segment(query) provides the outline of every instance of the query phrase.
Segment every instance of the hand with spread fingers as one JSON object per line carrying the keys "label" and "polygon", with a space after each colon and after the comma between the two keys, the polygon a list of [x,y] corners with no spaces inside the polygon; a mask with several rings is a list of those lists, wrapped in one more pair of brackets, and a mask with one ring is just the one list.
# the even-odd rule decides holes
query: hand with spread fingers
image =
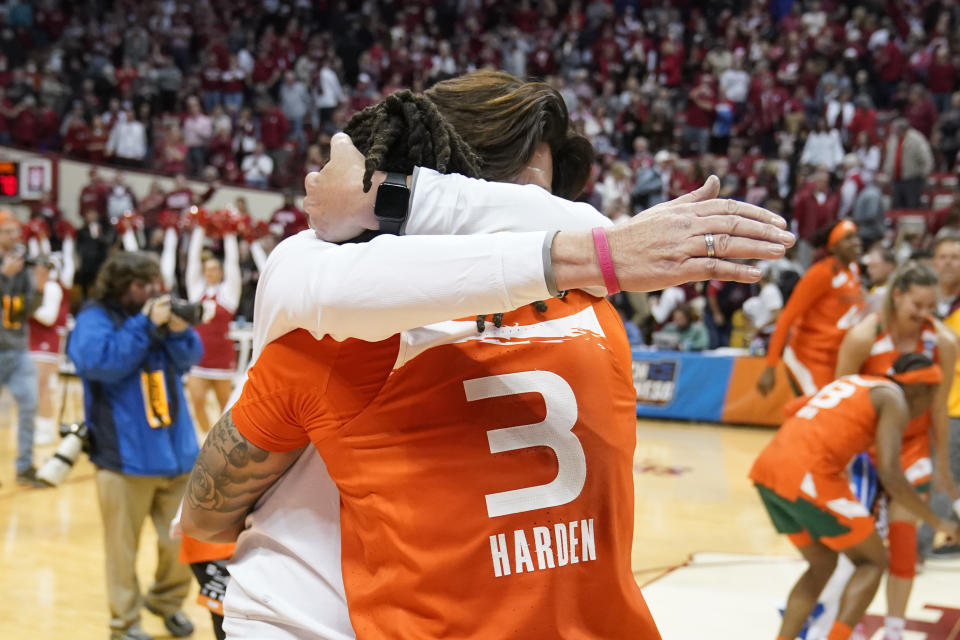
{"label": "hand with spread fingers", "polygon": [[[759,269],[733,260],[780,258],[795,241],[783,218],[763,208],[739,201],[718,198],[719,180],[711,175],[699,189],[671,201],[654,206],[628,221],[606,229],[609,256],[621,290],[652,291],[687,282],[714,279],[756,283],[761,277]],[[361,183],[366,161],[346,134],[338,133],[332,138],[330,160],[321,171],[309,174],[305,180],[306,194],[304,208],[318,237],[333,242],[350,239],[365,230],[379,228],[373,210],[377,187],[383,180],[384,172],[374,172],[372,189],[364,191]],[[597,240],[590,231],[561,231],[555,238],[551,253],[558,287],[562,289],[589,288],[604,284],[594,244]],[[551,196],[544,194],[547,205]]]}
{"label": "hand with spread fingers", "polygon": [[[700,188],[686,195],[643,211],[630,220],[607,229],[610,257],[620,288],[629,291],[652,291],[688,282],[714,279],[756,283],[761,277],[759,268],[732,261],[742,259],[778,259],[796,242],[794,236],[787,231],[784,219],[768,210],[742,202],[716,198],[719,188],[719,180],[713,175]],[[553,254],[557,283],[560,288],[580,288],[596,284],[597,262],[591,237],[583,232],[562,232],[555,239]]]}

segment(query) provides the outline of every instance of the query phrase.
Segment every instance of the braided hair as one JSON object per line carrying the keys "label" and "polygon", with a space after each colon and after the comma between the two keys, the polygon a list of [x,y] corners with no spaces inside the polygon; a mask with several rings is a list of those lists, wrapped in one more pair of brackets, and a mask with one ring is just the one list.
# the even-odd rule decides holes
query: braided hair
{"label": "braided hair", "polygon": [[351,138],[354,145],[365,157],[364,192],[368,192],[372,185],[372,175],[376,170],[411,174],[415,166],[425,166],[443,173],[457,173],[470,177],[480,177],[482,163],[479,157],[442,115],[434,103],[421,94],[416,94],[409,90],[401,90],[387,96],[382,102],[364,109],[351,118],[344,130]]}

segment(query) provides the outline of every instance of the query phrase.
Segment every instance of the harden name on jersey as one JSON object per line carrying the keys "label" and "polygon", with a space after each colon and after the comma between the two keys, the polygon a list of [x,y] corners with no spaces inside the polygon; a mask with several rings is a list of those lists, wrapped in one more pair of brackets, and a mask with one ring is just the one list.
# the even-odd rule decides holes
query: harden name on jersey
{"label": "harden name on jersey", "polygon": [[596,560],[594,529],[594,518],[584,520],[576,520],[566,523],[556,523],[552,527],[536,526],[529,530],[519,529],[513,531],[511,546],[508,533],[501,533],[490,536],[491,555],[495,577],[500,577],[538,570],[553,569],[569,565]]}

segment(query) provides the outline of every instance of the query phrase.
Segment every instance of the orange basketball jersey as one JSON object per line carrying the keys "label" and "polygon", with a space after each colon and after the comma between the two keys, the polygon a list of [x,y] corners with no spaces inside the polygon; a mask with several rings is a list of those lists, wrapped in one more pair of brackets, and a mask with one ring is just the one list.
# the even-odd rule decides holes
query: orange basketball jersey
{"label": "orange basketball jersey", "polygon": [[838,476],[844,474],[847,466],[854,456],[868,449],[876,440],[877,415],[870,397],[870,390],[875,386],[885,384],[894,385],[886,378],[853,375],[838,379],[822,389],[780,427],[774,438],[763,450],[751,469],[750,478],[787,499],[796,499],[800,493],[805,476],[810,473],[816,476]]}
{"label": "orange basketball jersey", "polygon": [[[879,376],[885,376],[893,373],[893,364],[904,353],[897,350],[889,332],[885,331],[877,336],[871,349],[869,357],[865,360],[860,369],[860,374]],[[913,352],[922,353],[932,359],[934,363],[938,363],[938,352],[937,348],[938,338],[937,331],[932,319],[928,319],[922,329]],[[932,423],[931,413],[929,409],[918,417],[911,419],[904,435],[904,440],[926,433]]]}
{"label": "orange basketball jersey", "polygon": [[771,366],[777,365],[787,341],[800,362],[809,365],[823,365],[833,371],[836,365],[837,353],[845,332],[859,320],[865,305],[865,299],[861,284],[858,267],[854,264],[847,268],[835,257],[829,256],[812,265],[797,285],[778,319],[768,350],[767,363]]}
{"label": "orange basketball jersey", "polygon": [[299,331],[268,345],[258,360],[233,415],[239,430],[256,445],[273,450],[289,449],[310,439],[320,451],[341,494],[342,567],[351,620],[358,638],[558,639],[660,638],[630,569],[634,503],[632,465],[635,442],[635,400],[629,347],[618,314],[607,302],[576,292],[550,301],[544,314],[527,307],[504,315],[501,329],[487,319],[486,330],[479,334],[474,319],[441,323],[402,334],[393,370],[370,405],[357,416],[337,425],[338,392],[350,392],[350,385],[336,383],[343,369],[364,365],[356,359],[343,359],[332,367],[315,361],[336,343],[327,339],[311,344],[311,338]]}

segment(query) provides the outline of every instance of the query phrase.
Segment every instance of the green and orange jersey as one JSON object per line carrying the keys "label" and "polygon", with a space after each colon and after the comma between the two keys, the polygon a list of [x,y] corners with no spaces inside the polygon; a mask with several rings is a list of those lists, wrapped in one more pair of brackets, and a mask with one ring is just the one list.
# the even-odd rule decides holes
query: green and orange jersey
{"label": "green and orange jersey", "polygon": [[788,343],[798,360],[811,370],[819,387],[833,379],[840,344],[846,331],[859,320],[865,307],[865,298],[857,265],[846,266],[834,256],[828,256],[812,265],[797,284],[779,317],[770,341],[767,357],[767,365],[775,367]]}
{"label": "green and orange jersey", "polygon": [[633,502],[632,462],[635,445],[635,404],[630,351],[618,314],[607,302],[573,291],[564,298],[550,300],[544,314],[528,306],[504,315],[501,328],[487,320],[485,332],[478,332],[475,319],[452,321],[405,332],[399,340],[373,344],[314,340],[304,332],[294,332],[268,345],[257,361],[232,416],[242,434],[261,448],[282,452],[312,442],[320,452],[341,494],[342,570],[351,619],[358,638],[435,638],[484,639],[498,637],[552,640],[559,638],[660,638],[632,574]]}
{"label": "green and orange jersey", "polygon": [[876,437],[877,415],[870,396],[870,390],[878,385],[895,385],[889,380],[881,377],[852,375],[841,378],[823,388],[785,421],[754,463],[749,476],[754,483],[767,487],[786,499],[793,500],[800,496],[805,477],[810,474],[815,478],[845,478],[847,465],[854,457],[874,444]]}

